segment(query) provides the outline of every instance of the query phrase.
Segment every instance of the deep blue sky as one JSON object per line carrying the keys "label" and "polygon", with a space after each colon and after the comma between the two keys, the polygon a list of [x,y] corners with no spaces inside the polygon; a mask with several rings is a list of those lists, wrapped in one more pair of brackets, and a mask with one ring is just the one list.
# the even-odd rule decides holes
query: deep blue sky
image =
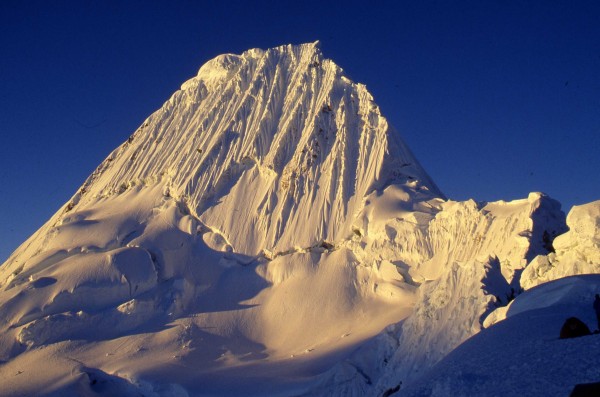
{"label": "deep blue sky", "polygon": [[209,59],[221,53],[240,53],[251,47],[266,48],[282,44],[321,41],[324,54],[341,66],[354,81],[365,83],[382,110],[448,197],[459,200],[474,198],[479,201],[522,198],[532,191],[543,191],[562,202],[565,208],[600,198],[600,1],[562,1],[370,1],[264,2],[257,6],[254,2],[132,1],[40,1],[2,0],[0,10],[0,262],[65,203],[100,162]]}

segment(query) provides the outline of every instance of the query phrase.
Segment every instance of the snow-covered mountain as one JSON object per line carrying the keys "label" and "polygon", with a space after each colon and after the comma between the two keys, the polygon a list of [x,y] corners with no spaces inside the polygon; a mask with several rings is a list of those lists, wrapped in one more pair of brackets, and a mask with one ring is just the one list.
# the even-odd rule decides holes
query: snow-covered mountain
{"label": "snow-covered mountain", "polygon": [[512,202],[448,202],[382,114],[364,86],[348,80],[341,68],[322,56],[317,43],[223,55],[211,60],[102,163],[70,200],[0,267],[0,395],[165,395],[172,396],[253,395],[381,395],[426,379],[429,370],[464,341],[507,316],[508,301],[522,289],[574,273],[597,272],[599,202],[576,208],[568,216],[569,232],[559,203],[538,192]]}

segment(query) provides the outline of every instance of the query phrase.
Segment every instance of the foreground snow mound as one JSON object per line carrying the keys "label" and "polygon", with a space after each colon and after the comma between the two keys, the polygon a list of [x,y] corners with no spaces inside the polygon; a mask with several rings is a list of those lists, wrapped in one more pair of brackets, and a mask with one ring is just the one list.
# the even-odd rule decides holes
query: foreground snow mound
{"label": "foreground snow mound", "polygon": [[557,237],[553,242],[553,246],[556,252],[546,255],[537,256],[524,271],[521,278],[521,284],[523,288],[528,289],[545,282],[576,274],[600,273],[600,200],[587,204],[573,207],[567,217],[568,232]]}
{"label": "foreground snow mound", "polygon": [[600,348],[600,335],[596,334],[573,339],[559,339],[560,328],[568,317],[578,317],[595,330],[596,319],[592,307],[594,296],[600,289],[600,274],[569,277],[543,284],[519,295],[509,309],[507,318],[473,337],[453,351],[417,383],[400,390],[397,396],[446,396],[451,395],[474,396],[503,396],[516,395],[539,396],[568,396],[575,384],[598,382],[598,352]]}

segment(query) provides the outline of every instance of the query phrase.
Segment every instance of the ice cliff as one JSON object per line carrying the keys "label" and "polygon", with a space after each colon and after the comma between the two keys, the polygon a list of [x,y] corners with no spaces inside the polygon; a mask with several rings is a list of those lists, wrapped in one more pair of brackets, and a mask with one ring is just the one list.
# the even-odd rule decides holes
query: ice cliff
{"label": "ice cliff", "polygon": [[569,228],[568,232],[557,237],[552,243],[554,252],[544,255],[537,256],[524,271],[521,278],[521,284],[524,288],[528,289],[545,282],[572,275],[600,272],[600,200],[583,205],[573,207],[567,217],[566,221]]}

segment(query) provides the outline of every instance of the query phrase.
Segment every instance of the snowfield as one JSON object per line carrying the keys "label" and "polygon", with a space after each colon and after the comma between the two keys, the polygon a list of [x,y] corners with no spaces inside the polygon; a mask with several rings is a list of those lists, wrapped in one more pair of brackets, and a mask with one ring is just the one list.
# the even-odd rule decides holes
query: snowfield
{"label": "snowfield", "polygon": [[208,63],[103,161],[72,198],[48,222],[18,248],[0,269],[0,395],[201,396],[566,395],[575,383],[600,381],[594,362],[599,336],[557,340],[564,319],[576,315],[594,329],[592,299],[600,290],[599,276],[584,273],[600,273],[600,201],[573,208],[566,219],[559,203],[539,192],[511,202],[448,201],[381,113],[364,85],[351,82],[340,67],[322,56],[317,42],[219,56]]}

